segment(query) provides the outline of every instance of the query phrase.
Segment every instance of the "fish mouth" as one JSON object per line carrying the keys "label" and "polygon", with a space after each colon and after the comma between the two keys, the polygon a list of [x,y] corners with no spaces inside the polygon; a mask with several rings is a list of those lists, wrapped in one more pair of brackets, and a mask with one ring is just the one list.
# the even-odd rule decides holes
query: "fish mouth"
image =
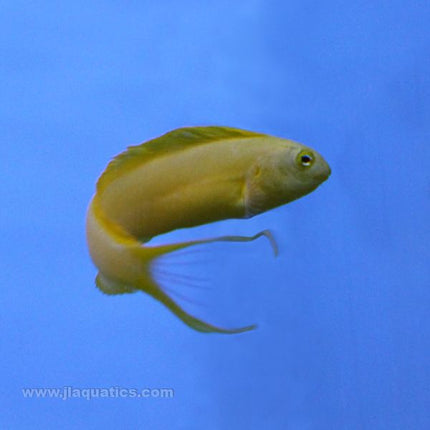
{"label": "fish mouth", "polygon": [[331,174],[331,170],[329,166],[327,165],[325,169],[323,169],[319,172],[316,175],[316,179],[319,181],[323,182],[328,179]]}
{"label": "fish mouth", "polygon": [[324,167],[318,175],[318,179],[319,179],[322,181],[324,181],[328,179],[331,174],[331,169],[327,162],[324,162]]}

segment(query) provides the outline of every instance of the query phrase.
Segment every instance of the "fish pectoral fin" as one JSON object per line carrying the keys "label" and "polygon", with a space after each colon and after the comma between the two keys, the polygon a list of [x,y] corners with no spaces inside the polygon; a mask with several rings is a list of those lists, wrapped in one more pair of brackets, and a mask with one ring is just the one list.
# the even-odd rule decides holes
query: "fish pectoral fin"
{"label": "fish pectoral fin", "polygon": [[208,323],[201,320],[188,313],[181,307],[156,284],[154,284],[150,289],[145,291],[164,305],[181,320],[190,327],[198,331],[206,333],[236,334],[252,330],[256,328],[256,325],[251,325],[238,328],[233,328],[231,329],[219,327]]}
{"label": "fish pectoral fin", "polygon": [[96,286],[104,293],[109,295],[129,293],[132,293],[136,291],[136,288],[119,282],[111,279],[107,277],[100,272],[96,276],[95,282]]}

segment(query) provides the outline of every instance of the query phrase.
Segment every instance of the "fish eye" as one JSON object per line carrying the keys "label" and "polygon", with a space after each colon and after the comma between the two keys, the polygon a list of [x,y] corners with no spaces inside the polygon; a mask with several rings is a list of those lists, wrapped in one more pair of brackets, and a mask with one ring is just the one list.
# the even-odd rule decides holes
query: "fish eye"
{"label": "fish eye", "polygon": [[301,163],[303,166],[307,166],[311,164],[312,160],[313,160],[311,156],[307,155],[302,155],[301,158]]}
{"label": "fish eye", "polygon": [[304,150],[299,153],[297,157],[297,161],[300,166],[305,168],[309,167],[313,164],[314,160],[314,156],[313,156],[312,152]]}

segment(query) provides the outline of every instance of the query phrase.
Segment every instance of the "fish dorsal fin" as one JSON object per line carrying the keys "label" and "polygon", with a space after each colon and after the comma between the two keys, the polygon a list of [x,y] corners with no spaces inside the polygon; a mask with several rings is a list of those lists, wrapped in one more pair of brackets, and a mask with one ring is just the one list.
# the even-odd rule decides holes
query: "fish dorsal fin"
{"label": "fish dorsal fin", "polygon": [[179,128],[158,137],[136,146],[130,146],[126,150],[115,157],[109,164],[97,182],[97,191],[102,191],[111,182],[124,173],[129,171],[155,158],[191,147],[217,141],[264,136],[264,134],[228,127],[213,126],[203,126],[199,127],[189,127]]}

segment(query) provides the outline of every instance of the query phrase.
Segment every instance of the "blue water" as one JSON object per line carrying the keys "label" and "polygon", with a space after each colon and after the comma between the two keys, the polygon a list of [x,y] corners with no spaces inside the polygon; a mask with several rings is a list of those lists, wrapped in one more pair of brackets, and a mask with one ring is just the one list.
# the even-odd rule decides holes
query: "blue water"
{"label": "blue water", "polygon": [[[379,429],[422,430],[430,428],[429,316],[430,292],[429,253],[430,149],[430,4],[423,1],[340,2],[278,1],[126,1],[14,1],[3,2],[1,12],[1,143],[0,224],[1,234],[0,285],[1,404],[0,425],[1,429],[252,429],[331,430]],[[187,256],[191,275],[207,274],[212,297],[223,291],[225,305],[207,309],[207,315],[223,324],[259,323],[257,331],[234,336],[206,335],[192,331],[151,298],[143,294],[112,297],[102,295],[93,284],[96,271],[88,257],[84,233],[85,212],[97,178],[111,157],[126,148],[183,125],[222,124],[295,139],[319,150],[333,167],[330,179],[309,196],[248,221],[229,221],[176,235],[187,237],[227,234],[250,234],[271,227],[279,243],[281,254],[274,260],[264,239],[250,244],[218,245],[205,249],[203,263],[196,254]],[[85,388],[173,389],[174,397],[131,397],[87,398]],[[24,397],[23,388],[73,388],[82,398]]]}

